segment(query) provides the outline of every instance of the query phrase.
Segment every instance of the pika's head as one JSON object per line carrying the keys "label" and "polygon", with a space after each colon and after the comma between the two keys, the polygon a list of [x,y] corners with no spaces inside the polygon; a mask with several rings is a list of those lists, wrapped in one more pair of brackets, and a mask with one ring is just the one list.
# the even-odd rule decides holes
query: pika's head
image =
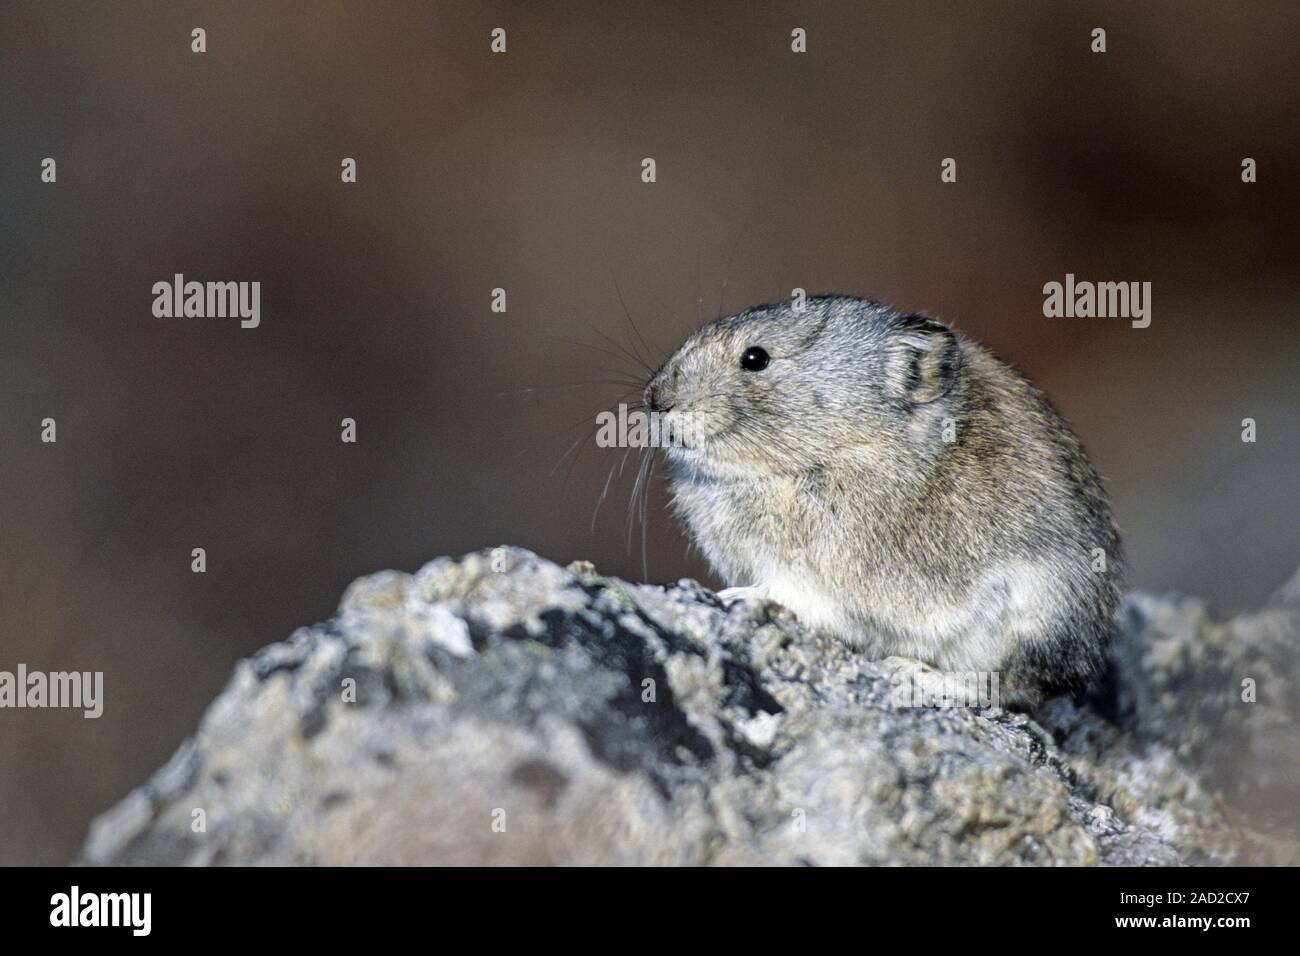
{"label": "pika's head", "polygon": [[875,442],[890,444],[927,440],[961,374],[961,347],[952,330],[921,315],[897,313],[873,301],[843,296],[818,296],[802,303],[786,302],[756,307],[712,323],[693,334],[647,383],[645,394],[646,407],[666,424],[675,438],[668,446],[669,459],[714,478],[735,478],[797,473],[816,466],[838,448]]}

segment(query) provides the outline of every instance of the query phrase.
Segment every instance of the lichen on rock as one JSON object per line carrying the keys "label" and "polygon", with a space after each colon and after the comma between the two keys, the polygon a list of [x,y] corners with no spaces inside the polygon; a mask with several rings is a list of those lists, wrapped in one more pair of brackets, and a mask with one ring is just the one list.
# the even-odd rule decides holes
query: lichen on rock
{"label": "lichen on rock", "polygon": [[[1093,702],[1053,699],[1032,717],[996,708],[900,706],[893,691],[906,661],[871,661],[830,637],[808,631],[780,606],[747,601],[728,607],[692,580],[661,588],[601,576],[587,563],[562,567],[521,549],[499,548],[431,562],[415,574],[381,572],[353,583],[332,620],[300,631],[245,661],[173,760],[93,825],[80,859],[91,864],[1206,864],[1295,861],[1297,776],[1297,582],[1259,614],[1216,625],[1196,602],[1130,595],[1108,696]],[[1254,675],[1260,700],[1242,703],[1238,684]],[[1253,829],[1242,827],[1237,807],[1250,809]]]}

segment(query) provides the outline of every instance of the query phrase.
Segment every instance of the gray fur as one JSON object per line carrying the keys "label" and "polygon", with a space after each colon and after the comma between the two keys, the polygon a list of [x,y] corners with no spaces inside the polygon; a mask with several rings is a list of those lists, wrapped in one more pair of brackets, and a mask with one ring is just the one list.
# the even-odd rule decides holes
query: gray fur
{"label": "gray fur", "polygon": [[[646,386],[647,405],[672,420],[691,415],[704,433],[695,446],[668,449],[674,505],[710,564],[727,584],[751,587],[874,656],[906,655],[948,671],[998,671],[1004,700],[1032,705],[1045,693],[1086,688],[1100,673],[1113,629],[1122,554],[1104,490],[1075,435],[1041,392],[986,350],[931,319],[898,313],[864,298],[824,296],[809,299],[800,313],[789,302],[762,306],[718,320],[692,335]],[[739,357],[751,345],[765,348],[772,360],[763,371],[744,371]],[[1093,571],[1094,549],[1104,551],[1106,571]]]}

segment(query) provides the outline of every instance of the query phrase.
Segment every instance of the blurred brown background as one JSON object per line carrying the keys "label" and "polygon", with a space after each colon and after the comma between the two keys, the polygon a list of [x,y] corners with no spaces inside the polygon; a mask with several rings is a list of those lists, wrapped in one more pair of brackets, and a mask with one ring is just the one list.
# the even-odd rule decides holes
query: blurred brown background
{"label": "blurred brown background", "polygon": [[[104,670],[105,714],[0,710],[0,863],[65,862],[91,819],[168,758],[244,654],[326,616],[357,575],[507,541],[639,579],[640,540],[627,550],[623,523],[632,467],[589,527],[613,453],[587,444],[570,475],[551,467],[618,387],[556,387],[609,376],[600,333],[633,344],[614,282],[658,360],[705,317],[806,289],[868,294],[951,321],[1029,373],[1075,424],[1111,487],[1137,587],[1204,595],[1225,614],[1255,605],[1297,565],[1297,223],[1300,219],[1300,15],[1292,3],[932,3],[152,3],[4,3],[0,21],[0,668]],[[1153,325],[1141,331],[1118,319],[1043,319],[1041,286],[1069,271],[1082,279],[1152,281]],[[191,279],[261,281],[263,323],[153,318],[151,285],[178,272]],[[671,521],[656,486],[647,530],[650,578],[709,577]],[[489,53],[489,30],[507,28],[509,53]],[[1092,27],[1107,28],[1109,53],[1089,52]],[[357,158],[359,183],[340,183],[342,157]],[[358,444],[339,442],[342,417],[358,420]],[[208,573],[190,573],[191,548],[207,548]],[[58,184],[39,182],[43,157],[57,158]],[[488,311],[495,286],[508,289],[508,314]],[[792,28],[808,30],[808,54],[790,53]],[[1259,161],[1259,183],[1240,182],[1244,156]],[[58,444],[40,444],[40,422],[58,420]],[[958,183],[940,183],[942,158],[957,158]],[[189,52],[193,27],[207,29],[208,53]],[[1240,442],[1242,418],[1258,420],[1258,443]],[[639,181],[645,156],[657,159],[658,183]]]}

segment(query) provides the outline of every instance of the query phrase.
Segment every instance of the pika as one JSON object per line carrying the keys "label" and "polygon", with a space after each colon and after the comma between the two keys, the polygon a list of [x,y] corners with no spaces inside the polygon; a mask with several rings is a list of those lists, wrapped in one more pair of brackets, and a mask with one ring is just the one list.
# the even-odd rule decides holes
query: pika
{"label": "pika", "polygon": [[714,322],[694,333],[648,381],[645,404],[683,438],[665,446],[673,506],[714,571],[730,586],[723,598],[763,597],[784,605],[810,626],[824,629],[873,657],[905,656],[951,672],[997,672],[1006,705],[1031,708],[1049,694],[1085,691],[1102,672],[1120,593],[1121,545],[1102,483],[1073,432],[1043,394],[989,351],[933,319],[860,298],[830,295],[752,308]]}

